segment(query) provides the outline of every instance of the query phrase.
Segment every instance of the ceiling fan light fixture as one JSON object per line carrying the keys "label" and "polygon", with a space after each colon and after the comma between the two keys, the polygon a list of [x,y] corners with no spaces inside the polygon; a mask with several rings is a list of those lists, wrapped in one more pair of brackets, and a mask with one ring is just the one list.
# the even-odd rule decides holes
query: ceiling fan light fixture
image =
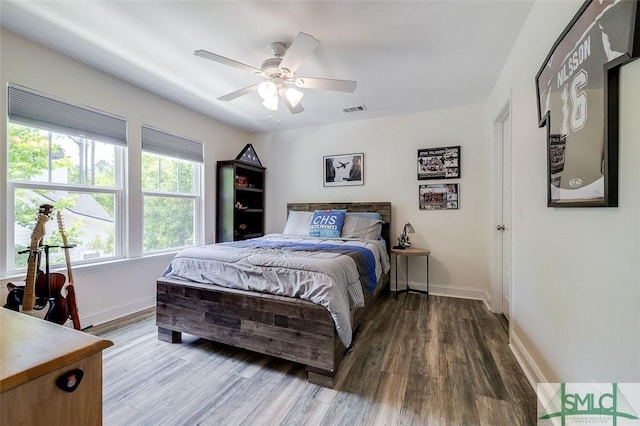
{"label": "ceiling fan light fixture", "polygon": [[296,107],[301,101],[304,95],[304,93],[296,89],[291,87],[287,87],[284,92],[284,94],[287,99],[291,105],[292,107]]}
{"label": "ceiling fan light fixture", "polygon": [[263,106],[267,109],[271,111],[277,111],[278,109],[278,99],[277,95],[273,98],[265,99],[262,103]]}
{"label": "ceiling fan light fixture", "polygon": [[262,82],[258,85],[258,92],[261,98],[265,101],[271,100],[275,97],[277,100],[278,92],[278,88],[274,83],[270,81]]}
{"label": "ceiling fan light fixture", "polygon": [[278,107],[278,89],[277,85],[270,81],[266,82],[263,82],[258,85],[258,92],[263,101],[262,103],[265,108],[272,111],[277,111]]}

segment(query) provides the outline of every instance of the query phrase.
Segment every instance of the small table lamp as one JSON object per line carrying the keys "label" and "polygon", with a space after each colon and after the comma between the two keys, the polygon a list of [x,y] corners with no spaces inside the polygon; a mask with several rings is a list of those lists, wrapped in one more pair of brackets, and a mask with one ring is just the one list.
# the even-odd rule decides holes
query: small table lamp
{"label": "small table lamp", "polygon": [[408,222],[406,222],[404,226],[403,231],[399,238],[398,239],[398,245],[393,247],[395,249],[404,249],[411,246],[411,245],[408,241],[408,233],[415,233],[415,230],[412,225]]}

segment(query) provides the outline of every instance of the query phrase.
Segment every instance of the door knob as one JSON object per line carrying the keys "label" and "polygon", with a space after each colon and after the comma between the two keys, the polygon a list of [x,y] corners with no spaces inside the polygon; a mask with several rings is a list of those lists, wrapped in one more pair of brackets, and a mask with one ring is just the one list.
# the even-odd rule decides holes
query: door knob
{"label": "door knob", "polygon": [[505,225],[497,225],[496,228],[499,231],[504,231],[506,229]]}

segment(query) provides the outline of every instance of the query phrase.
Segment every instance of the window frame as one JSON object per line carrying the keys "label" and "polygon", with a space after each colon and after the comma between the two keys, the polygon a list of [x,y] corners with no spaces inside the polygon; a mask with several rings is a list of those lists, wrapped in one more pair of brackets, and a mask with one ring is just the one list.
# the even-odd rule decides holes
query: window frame
{"label": "window frame", "polygon": [[[127,162],[128,150],[128,121],[123,117],[94,108],[63,100],[54,96],[12,83],[7,83],[7,114],[4,121],[5,141],[2,150],[6,159],[4,177],[7,203],[5,211],[6,254],[0,262],[0,273],[5,276],[13,276],[24,272],[27,268],[17,268],[13,258],[16,245],[15,220],[15,197],[17,190],[24,189],[28,190],[63,191],[114,195],[114,255],[92,259],[73,259],[74,265],[83,266],[97,265],[125,258],[128,252],[128,241],[126,237],[128,201],[126,188],[128,176]],[[72,137],[81,137],[88,141],[94,141],[114,146],[114,182],[112,187],[74,183],[51,182],[52,171],[49,166],[46,181],[33,181],[22,179],[10,179],[9,174],[10,126],[17,125],[52,133]],[[50,264],[53,268],[63,266],[62,262]],[[51,147],[49,145],[48,160],[51,165]],[[51,109],[50,114],[41,115],[47,108]],[[55,217],[51,217],[49,221],[55,221]]]}
{"label": "window frame", "polygon": [[[181,161],[187,161],[193,163],[194,167],[193,184],[193,193],[169,192],[157,190],[146,190],[141,187],[142,203],[142,216],[141,251],[143,256],[159,254],[169,252],[174,252],[183,248],[197,246],[203,244],[203,223],[204,219],[203,206],[203,177],[204,173],[203,168],[203,163],[166,154],[162,154],[143,148],[141,152],[140,162],[141,172],[140,170],[141,182],[143,173],[142,166],[143,157],[146,155],[152,155],[161,159],[164,158]],[[150,250],[145,250],[144,214],[145,196],[185,199],[189,199],[194,200],[194,207],[193,230],[194,240],[192,245],[188,245],[166,248]]]}
{"label": "window frame", "polygon": [[[74,259],[74,265],[82,265],[97,264],[124,258],[125,248],[126,243],[124,230],[125,206],[126,200],[124,188],[124,161],[125,153],[123,147],[115,145],[115,178],[114,187],[107,187],[76,184],[64,184],[40,181],[12,180],[8,178],[8,167],[6,172],[7,184],[7,234],[6,273],[10,275],[22,272],[27,268],[16,268],[13,259],[13,252],[16,243],[15,236],[15,194],[17,189],[61,191],[113,194],[115,198],[114,221],[114,255],[90,260],[80,260]],[[54,263],[53,267],[62,265],[64,263]],[[50,221],[56,219],[52,217]]]}

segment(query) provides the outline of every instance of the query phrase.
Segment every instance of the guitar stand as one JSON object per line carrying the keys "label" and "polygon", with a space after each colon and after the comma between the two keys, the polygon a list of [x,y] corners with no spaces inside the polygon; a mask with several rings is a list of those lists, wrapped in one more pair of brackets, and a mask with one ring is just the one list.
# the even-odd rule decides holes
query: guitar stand
{"label": "guitar stand", "polygon": [[[6,303],[3,307],[17,312],[20,310],[20,305],[22,305],[24,290],[26,283],[27,282],[24,281],[17,283],[10,282],[6,284],[9,291]],[[18,251],[18,254],[24,254],[29,253],[29,256],[38,256],[44,250],[44,246],[40,246],[36,249],[32,250],[29,248],[24,250]],[[47,304],[37,305],[37,297],[36,299],[36,303],[33,308],[35,310],[42,310]]]}
{"label": "guitar stand", "polygon": [[76,245],[69,246],[53,245],[43,245],[42,247],[45,253],[45,266],[46,282],[47,292],[46,299],[51,302],[54,299],[51,297],[50,276],[50,261],[49,252],[51,248],[72,248]]}
{"label": "guitar stand", "polygon": [[[40,245],[36,250],[27,249],[18,251],[18,254],[24,254],[29,253],[29,255],[37,256],[44,251],[45,255],[45,264],[46,284],[46,294],[40,296],[40,299],[45,301],[40,305],[38,305],[36,300],[35,310],[41,310],[44,308],[54,300],[51,296],[50,279],[50,259],[49,252],[51,248],[74,248],[76,245],[69,245],[65,246],[59,245]],[[16,293],[24,290],[24,286],[9,282],[7,286],[9,293],[7,297],[7,302],[4,307],[15,311],[19,311],[19,307],[22,303],[22,298]]]}

